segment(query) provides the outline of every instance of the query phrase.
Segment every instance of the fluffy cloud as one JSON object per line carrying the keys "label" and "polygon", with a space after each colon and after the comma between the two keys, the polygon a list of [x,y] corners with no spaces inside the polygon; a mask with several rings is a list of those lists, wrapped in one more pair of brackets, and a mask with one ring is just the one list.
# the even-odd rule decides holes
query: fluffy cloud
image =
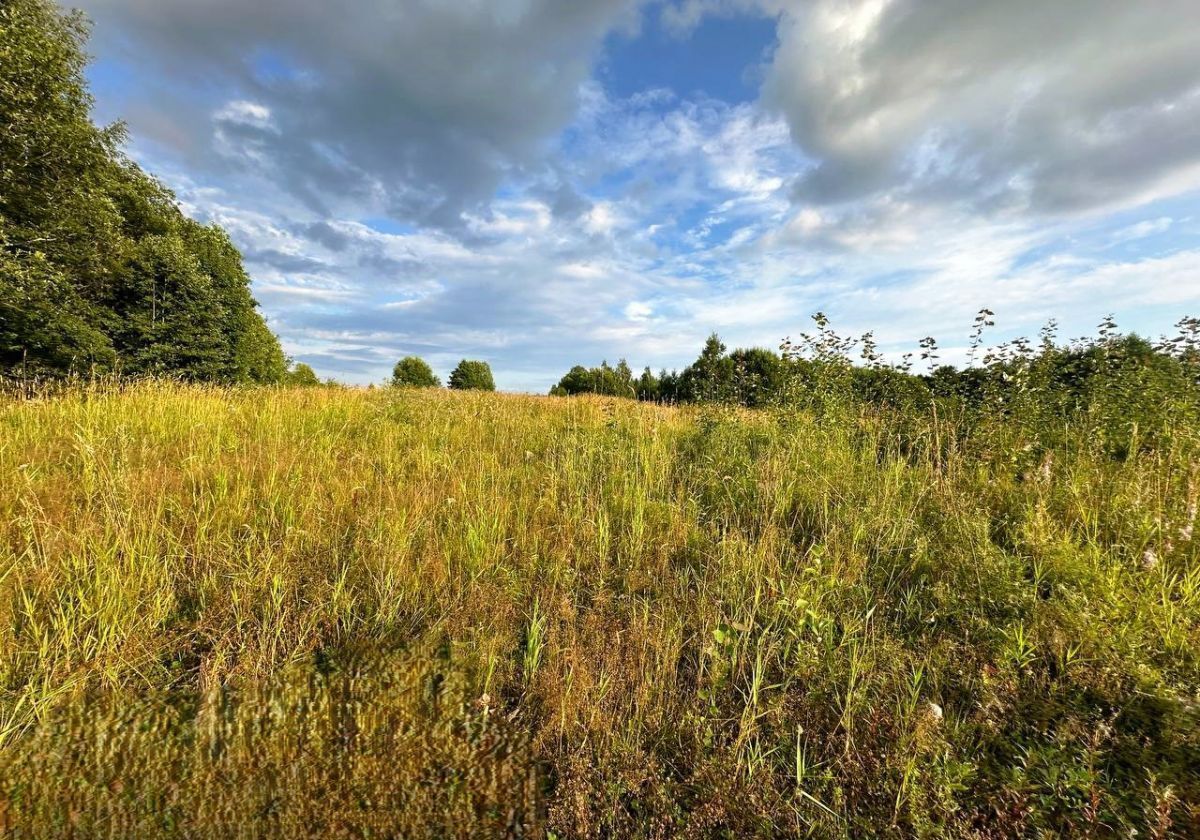
{"label": "fluffy cloud", "polygon": [[831,203],[895,192],[912,201],[968,204],[975,211],[1063,213],[1137,202],[1200,185],[1200,5],[1192,0],[1160,0],[1150,3],[1103,0],[815,0],[808,2],[767,2],[780,14],[779,41],[765,86],[765,99],[785,115],[796,143],[817,163],[797,180],[797,196],[805,202]]}
{"label": "fluffy cloud", "polygon": [[[591,0],[581,3],[546,0],[361,0],[335,5],[315,0],[79,0],[96,22],[96,49],[105,57],[125,56],[146,79],[152,100],[130,115],[135,133],[171,145],[194,168],[225,169],[240,157],[246,168],[281,185],[315,210],[370,205],[397,218],[443,227],[459,225],[463,211],[483,208],[507,176],[541,166],[545,144],[575,113],[579,85],[588,77],[595,52],[607,32],[636,24],[634,0]],[[212,147],[196,141],[212,134],[197,103],[218,91],[235,101],[214,103],[216,134]]]}
{"label": "fluffy cloud", "polygon": [[[369,224],[277,197],[245,194],[238,176],[225,188],[200,187],[188,178],[172,179],[188,212],[224,225],[244,252],[259,297],[290,353],[326,371],[360,382],[379,378],[396,356],[418,351],[439,369],[448,369],[464,355],[491,359],[502,387],[543,390],[570,364],[628,355],[632,364],[683,364],[715,323],[694,321],[685,313],[736,259],[728,250],[731,231],[756,227],[766,214],[783,217],[788,206],[781,175],[796,164],[786,129],[778,120],[756,116],[754,107],[636,97],[613,100],[593,86],[584,86],[585,107],[569,127],[562,147],[553,150],[564,175],[587,192],[586,210],[569,215],[553,212],[554,197],[534,182],[490,202],[485,213],[465,215],[461,226],[452,230]],[[276,117],[237,103],[222,107],[229,123],[267,123]],[[777,341],[775,324],[763,324],[763,334]]]}
{"label": "fluffy cloud", "polygon": [[[245,254],[257,296],[290,353],[326,374],[360,382],[381,380],[399,356],[419,352],[444,374],[463,356],[490,359],[501,387],[542,391],[571,365],[627,356],[632,365],[685,365],[714,328],[732,345],[775,345],[824,309],[846,333],[875,329],[884,349],[898,355],[922,335],[965,335],[976,309],[989,304],[1012,334],[1064,315],[1066,332],[1083,332],[1107,311],[1132,312],[1137,329],[1159,330],[1200,302],[1196,198],[1154,199],[1200,187],[1200,68],[1193,56],[1200,14],[1195,2],[920,0],[592,0],[361,0],[333,10],[321,0],[81,0],[98,22],[92,49],[108,64],[123,62],[129,81],[122,95],[140,159],[176,188],[189,213],[224,224]],[[593,77],[592,59],[641,16],[684,41],[708,16],[771,15],[778,24],[760,101],[729,103],[656,87],[617,97]]]}

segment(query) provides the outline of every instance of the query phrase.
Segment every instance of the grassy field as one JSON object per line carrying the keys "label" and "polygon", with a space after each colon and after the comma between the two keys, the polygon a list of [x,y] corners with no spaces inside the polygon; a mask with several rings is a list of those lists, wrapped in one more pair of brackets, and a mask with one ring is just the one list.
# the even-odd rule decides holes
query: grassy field
{"label": "grassy field", "polygon": [[866,412],[832,418],[720,408],[675,409],[618,400],[343,389],[231,390],[148,384],[121,391],[81,390],[42,400],[0,400],[0,822],[13,836],[866,837],[1200,836],[1200,544],[1192,537],[1200,488],[1200,436],[1181,426],[1160,444],[1114,459],[1081,428],[1062,428],[1055,448],[1040,447],[1005,425],[967,436],[942,419],[904,432]]}

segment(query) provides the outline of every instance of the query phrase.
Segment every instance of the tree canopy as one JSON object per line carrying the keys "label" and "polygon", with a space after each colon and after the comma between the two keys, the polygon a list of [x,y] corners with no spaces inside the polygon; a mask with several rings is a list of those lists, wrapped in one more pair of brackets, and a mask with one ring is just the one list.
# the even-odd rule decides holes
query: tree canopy
{"label": "tree canopy", "polygon": [[91,120],[92,99],[85,80],[87,23],[79,13],[63,13],[49,0],[6,0],[0,7],[0,374],[51,376],[75,372],[115,370],[127,374],[167,374],[195,380],[234,382],[277,382],[283,378],[287,363],[278,342],[258,312],[238,250],[221,228],[196,222],[182,214],[169,190],[120,153],[124,126],[96,127]]}
{"label": "tree canopy", "polygon": [[429,365],[422,359],[416,356],[407,356],[396,363],[390,383],[395,387],[435,388],[441,386],[441,381],[433,372]]}
{"label": "tree canopy", "polygon": [[[801,407],[823,413],[838,406],[857,406],[882,412],[919,413],[936,406],[940,416],[952,416],[969,425],[989,416],[1016,419],[1042,431],[1060,428],[1065,420],[1087,415],[1115,454],[1126,454],[1134,445],[1149,446],[1174,426],[1200,416],[1200,319],[1184,318],[1177,325],[1179,335],[1154,344],[1136,335],[1121,335],[1107,318],[1098,337],[1058,345],[1053,323],[1043,329],[1040,344],[1021,338],[982,353],[982,328],[991,325],[991,310],[982,310],[971,338],[972,362],[963,368],[938,364],[938,344],[931,336],[920,341],[920,358],[932,368],[925,374],[913,373],[913,353],[905,353],[896,363],[886,364],[870,333],[856,339],[838,335],[821,312],[814,316],[818,331],[794,343],[785,340],[780,352],[759,348],[728,350],[716,333],[709,336],[696,360],[681,371],[663,371],[656,377],[648,366],[635,381],[624,361],[614,369],[606,363],[591,369],[576,364],[550,391],[551,395],[599,394],[673,403],[724,403],[753,407],[776,406]],[[851,357],[857,349],[861,364]]]}
{"label": "tree canopy", "polygon": [[580,365],[574,366],[551,390],[551,396],[567,396],[584,393],[629,397],[638,397],[638,389],[629,366],[625,360],[621,359],[615,368],[610,366],[607,361],[603,361],[599,367],[588,369]]}
{"label": "tree canopy", "polygon": [[783,388],[785,376],[784,360],[777,353],[760,348],[739,349],[727,354],[725,345],[715,333],[707,339],[698,359],[681,372],[662,372],[656,377],[648,366],[636,379],[624,358],[613,368],[606,361],[591,369],[576,364],[550,391],[551,396],[568,396],[585,393],[635,398],[641,400],[673,402],[738,402],[751,406],[764,405],[776,398]]}
{"label": "tree canopy", "polygon": [[474,390],[495,391],[495,386],[493,376],[489,364],[483,361],[474,361],[463,359],[450,374],[449,381],[449,388],[457,390]]}
{"label": "tree canopy", "polygon": [[304,363],[297,363],[284,375],[283,382],[288,385],[303,387],[312,387],[319,386],[321,383],[312,367]]}

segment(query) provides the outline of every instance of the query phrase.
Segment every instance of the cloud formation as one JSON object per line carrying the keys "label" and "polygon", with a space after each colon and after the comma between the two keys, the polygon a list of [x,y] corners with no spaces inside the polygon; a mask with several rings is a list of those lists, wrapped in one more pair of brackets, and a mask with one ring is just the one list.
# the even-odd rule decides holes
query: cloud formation
{"label": "cloud formation", "polygon": [[[152,78],[154,119],[143,126],[187,157],[190,166],[222,170],[239,165],[276,182],[317,211],[370,206],[400,219],[443,227],[458,226],[463,212],[483,208],[508,176],[543,166],[545,145],[575,114],[578,90],[606,33],[637,24],[634,0],[594,0],[566,3],[555,0],[359,0],[339,6],[316,0],[85,0],[81,4],[96,20],[101,55],[122,55]],[[209,135],[199,104],[215,92],[237,97],[215,107],[216,141],[211,148],[196,142]]]}
{"label": "cloud formation", "polygon": [[1062,213],[1129,204],[1200,185],[1200,5],[1190,0],[1133,3],[1123,0],[817,0],[773,4],[780,15],[779,41],[764,89],[765,100],[786,115],[794,140],[817,164],[797,179],[796,197],[805,202],[834,203],[892,192],[922,202],[964,203],[979,211]]}
{"label": "cloud formation", "polygon": [[[685,365],[712,329],[732,345],[771,345],[806,328],[809,314],[824,309],[845,332],[875,330],[884,350],[897,355],[924,334],[942,336],[949,360],[979,306],[991,306],[1010,336],[1060,316],[1067,334],[1084,332],[1109,310],[1138,330],[1157,332],[1200,303],[1200,65],[1191,54],[1200,32],[1200,7],[1192,2],[920,0],[456,0],[361,0],[333,10],[322,0],[81,0],[98,22],[92,52],[122,81],[100,105],[129,118],[139,159],[173,185],[189,213],[224,224],[242,249],[263,308],[291,354],[325,374],[359,382],[382,380],[398,357],[419,352],[443,375],[463,356],[490,359],[501,387],[542,391],[575,362]],[[741,15],[774,20],[775,32],[746,50],[763,90],[748,101],[727,101],[651,85],[620,96],[601,81],[618,45],[654,27],[677,42],[676,58],[720,64],[726,56],[686,49],[698,28]],[[731,61],[722,71],[743,79],[748,68]]]}

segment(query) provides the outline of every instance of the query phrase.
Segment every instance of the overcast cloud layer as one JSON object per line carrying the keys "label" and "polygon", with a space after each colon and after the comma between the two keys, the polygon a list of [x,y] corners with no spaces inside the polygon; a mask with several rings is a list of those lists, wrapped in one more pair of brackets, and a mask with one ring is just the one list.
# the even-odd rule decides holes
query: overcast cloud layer
{"label": "overcast cloud layer", "polygon": [[[627,0],[359,0],[335,8],[317,0],[87,0],[81,4],[96,21],[93,76],[100,118],[129,121],[135,156],[172,185],[190,213],[225,224],[244,251],[260,302],[289,353],[327,375],[358,382],[381,381],[401,354],[420,353],[444,374],[462,356],[491,360],[501,387],[544,391],[569,365],[627,356],[633,366],[686,364],[714,328],[731,344],[775,345],[821,308],[846,330],[874,330],[894,354],[931,332],[954,350],[981,305],[997,310],[1001,339],[1057,316],[1068,335],[1086,331],[1108,311],[1126,326],[1156,335],[1200,305],[1200,5],[1190,0],[1131,3],[1114,0],[860,0],[692,0],[674,5]],[[731,79],[751,80],[752,96],[706,92],[686,68],[714,69]],[[683,76],[672,89],[645,84],[656,60],[676,62]]]}

